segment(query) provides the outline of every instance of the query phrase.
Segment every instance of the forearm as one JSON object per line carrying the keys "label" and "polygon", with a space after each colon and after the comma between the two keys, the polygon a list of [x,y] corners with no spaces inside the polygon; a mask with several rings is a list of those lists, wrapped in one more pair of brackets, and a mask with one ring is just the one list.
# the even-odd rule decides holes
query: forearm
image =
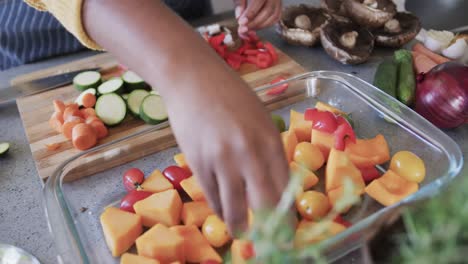
{"label": "forearm", "polygon": [[180,96],[198,96],[200,90],[193,88],[205,89],[208,93],[211,87],[220,86],[216,89],[241,89],[246,86],[217,56],[203,40],[196,34],[192,28],[159,1],[136,0],[130,1],[96,0],[85,0],[83,11],[84,24],[87,32],[96,42],[112,53],[122,62],[133,69],[152,85],[155,86],[169,104]]}

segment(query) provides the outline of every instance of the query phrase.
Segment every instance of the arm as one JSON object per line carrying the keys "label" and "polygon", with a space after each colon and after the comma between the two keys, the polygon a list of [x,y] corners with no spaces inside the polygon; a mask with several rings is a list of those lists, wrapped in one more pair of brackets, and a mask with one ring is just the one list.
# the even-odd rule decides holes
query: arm
{"label": "arm", "polygon": [[231,231],[244,229],[246,225],[248,202],[254,210],[275,205],[288,181],[288,170],[279,135],[265,109],[252,91],[234,72],[230,70],[191,28],[159,1],[136,0],[132,1],[92,0],[85,0],[83,8],[84,27],[91,38],[114,55],[121,61],[133,69],[159,91],[164,98],[170,116],[172,128],[179,144],[204,191],[212,208],[225,219]]}

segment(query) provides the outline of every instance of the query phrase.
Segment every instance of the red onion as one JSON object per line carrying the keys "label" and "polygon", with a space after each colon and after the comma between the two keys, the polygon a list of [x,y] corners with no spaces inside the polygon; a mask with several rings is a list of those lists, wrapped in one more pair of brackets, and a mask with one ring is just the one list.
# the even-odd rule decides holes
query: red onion
{"label": "red onion", "polygon": [[468,66],[458,63],[452,62],[448,62],[437,66],[428,73],[417,76],[418,81],[416,94],[415,109],[417,112],[435,125],[440,128],[454,128],[460,126],[468,121]]}

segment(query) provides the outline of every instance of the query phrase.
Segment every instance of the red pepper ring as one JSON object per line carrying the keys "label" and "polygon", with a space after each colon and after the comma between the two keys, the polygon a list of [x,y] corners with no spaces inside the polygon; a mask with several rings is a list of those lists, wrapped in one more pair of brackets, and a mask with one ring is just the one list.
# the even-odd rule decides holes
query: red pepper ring
{"label": "red pepper ring", "polygon": [[[278,95],[284,93],[287,89],[289,85],[288,83],[284,83],[282,84],[277,86],[270,89],[265,93],[268,95]],[[280,76],[270,81],[272,82],[268,83],[272,85],[286,80],[286,79],[281,76]]]}
{"label": "red pepper ring", "polygon": [[341,116],[337,116],[336,118],[338,126],[335,132],[335,147],[337,150],[344,151],[345,147],[345,138],[349,138],[350,139],[352,143],[356,143],[356,136],[351,126],[347,120]]}
{"label": "red pepper ring", "polygon": [[316,129],[323,132],[331,134],[335,132],[337,130],[338,124],[336,116],[332,113],[328,111],[319,111],[318,109],[314,108],[312,109],[307,109],[304,114],[305,120],[314,122],[313,123],[313,129]]}

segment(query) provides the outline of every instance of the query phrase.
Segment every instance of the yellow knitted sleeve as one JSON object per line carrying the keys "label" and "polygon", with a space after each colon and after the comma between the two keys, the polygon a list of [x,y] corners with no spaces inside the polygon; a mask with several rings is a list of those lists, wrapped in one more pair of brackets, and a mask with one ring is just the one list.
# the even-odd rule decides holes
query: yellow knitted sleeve
{"label": "yellow knitted sleeve", "polygon": [[72,33],[83,45],[91,49],[98,50],[102,50],[102,48],[94,41],[89,37],[84,28],[82,21],[82,8],[83,0],[23,0],[31,6],[41,11],[48,11],[56,17],[68,31]]}

